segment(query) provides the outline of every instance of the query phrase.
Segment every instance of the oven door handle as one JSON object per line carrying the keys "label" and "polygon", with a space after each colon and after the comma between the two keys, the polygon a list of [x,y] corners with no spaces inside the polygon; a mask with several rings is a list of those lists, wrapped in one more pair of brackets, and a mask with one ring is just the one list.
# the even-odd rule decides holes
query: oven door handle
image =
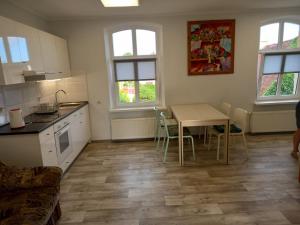
{"label": "oven door handle", "polygon": [[56,132],[55,133],[56,136],[58,136],[65,132],[65,131],[69,129],[69,124],[71,123],[67,123],[67,124]]}

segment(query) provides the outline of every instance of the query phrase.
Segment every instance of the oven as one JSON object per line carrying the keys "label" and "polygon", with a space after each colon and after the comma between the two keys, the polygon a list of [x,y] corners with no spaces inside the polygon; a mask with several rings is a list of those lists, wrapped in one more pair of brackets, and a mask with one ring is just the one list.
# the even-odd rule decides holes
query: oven
{"label": "oven", "polygon": [[72,150],[71,141],[71,137],[70,124],[68,123],[64,123],[64,126],[58,127],[59,128],[54,134],[55,138],[56,148],[59,165],[61,165],[67,157],[71,154]]}

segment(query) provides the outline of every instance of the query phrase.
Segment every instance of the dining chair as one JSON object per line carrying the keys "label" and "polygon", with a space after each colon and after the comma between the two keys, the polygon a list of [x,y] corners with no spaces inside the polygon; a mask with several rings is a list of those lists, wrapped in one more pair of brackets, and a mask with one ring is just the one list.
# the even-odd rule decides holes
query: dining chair
{"label": "dining chair", "polygon": [[[230,103],[226,102],[222,102],[219,109],[221,112],[230,117],[231,111],[231,107],[232,107]],[[209,134],[212,128],[210,127],[204,127],[204,144],[206,144],[207,135],[208,137],[209,135]]]}
{"label": "dining chair", "polygon": [[[163,122],[161,118],[160,113],[163,111],[156,106],[154,107],[155,117],[155,127],[154,142],[158,141],[157,142],[157,150],[159,147],[160,141],[162,134],[161,136],[161,131],[164,127]],[[177,121],[174,119],[173,119],[171,115],[166,115],[166,123],[170,126],[177,125]]]}
{"label": "dining chair", "polygon": [[[245,135],[245,131],[246,129],[248,124],[248,120],[249,112],[241,108],[236,108],[233,113],[232,119],[232,123],[230,125],[230,131],[229,135],[230,137],[235,136],[241,136],[245,147],[247,157],[248,159],[248,152],[247,143]],[[214,126],[210,129],[209,134],[209,141],[208,145],[210,150],[211,139],[212,135],[217,136],[217,160],[219,160],[220,143],[221,139],[224,135],[225,127],[224,125],[220,125],[218,126]]]}
{"label": "dining chair", "polygon": [[[164,163],[166,161],[167,151],[168,153],[169,141],[172,139],[177,139],[179,138],[178,131],[178,125],[169,125],[164,112],[161,112],[160,114],[163,125],[165,132],[166,135],[164,139],[162,147],[164,156],[163,159]],[[193,154],[193,158],[195,161],[195,155],[194,142],[193,137],[187,128],[184,128],[183,131],[183,138],[185,139],[189,139],[191,142]]]}

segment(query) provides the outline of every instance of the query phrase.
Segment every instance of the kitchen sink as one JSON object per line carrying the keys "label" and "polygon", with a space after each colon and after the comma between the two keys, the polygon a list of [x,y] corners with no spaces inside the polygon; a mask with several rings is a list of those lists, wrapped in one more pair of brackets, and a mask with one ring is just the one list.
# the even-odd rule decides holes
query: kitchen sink
{"label": "kitchen sink", "polygon": [[64,103],[60,103],[59,106],[58,104],[59,108],[61,108],[76,107],[82,104],[79,102],[68,102]]}

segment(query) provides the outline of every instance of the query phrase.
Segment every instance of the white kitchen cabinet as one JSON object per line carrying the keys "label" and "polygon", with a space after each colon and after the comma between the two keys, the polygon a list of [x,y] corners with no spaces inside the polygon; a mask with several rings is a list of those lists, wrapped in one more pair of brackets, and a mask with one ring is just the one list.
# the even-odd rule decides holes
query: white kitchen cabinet
{"label": "white kitchen cabinet", "polygon": [[51,128],[48,128],[44,131],[39,134],[39,138],[41,151],[42,156],[43,166],[59,166],[58,161],[56,149],[53,126],[49,127]]}
{"label": "white kitchen cabinet", "polygon": [[75,111],[71,116],[71,134],[73,153],[77,156],[81,150],[81,133],[82,133],[80,129],[81,129],[80,124],[79,111]]}
{"label": "white kitchen cabinet", "polygon": [[70,76],[70,67],[68,49],[66,40],[51,34],[0,16],[0,54],[1,58],[0,61],[0,85],[23,83],[25,82],[23,74],[23,70],[32,70],[38,72],[46,73],[48,79],[53,79],[64,78]]}
{"label": "white kitchen cabinet", "polygon": [[57,61],[57,67],[60,74],[62,74],[63,77],[67,77],[71,75],[70,68],[69,56],[68,51],[67,41],[62,38],[55,36],[55,43],[57,54],[56,53]]}
{"label": "white kitchen cabinet", "polygon": [[83,138],[82,143],[83,141],[84,145],[89,142],[91,138],[90,123],[89,112],[88,105],[87,105],[83,107],[79,112],[81,120],[81,122],[83,129]]}
{"label": "white kitchen cabinet", "polygon": [[44,66],[43,60],[41,56],[42,52],[41,51],[40,38],[39,34],[39,30],[36,29],[26,25],[20,23],[16,23],[16,30],[17,36],[24,37],[26,38],[28,46],[29,56],[29,61],[27,69],[36,71],[41,72],[41,71],[45,71]]}
{"label": "white kitchen cabinet", "polygon": [[69,76],[70,76],[70,68],[68,51],[67,44],[66,40],[48,33],[41,31],[40,32],[40,39],[42,54],[43,61],[46,74],[53,74],[55,75],[60,74],[62,79],[63,78]]}
{"label": "white kitchen cabinet", "polygon": [[76,156],[77,156],[89,141],[90,139],[90,135],[89,116],[88,105],[86,105],[76,112],[71,115],[72,116],[71,129],[72,141],[73,151]]}
{"label": "white kitchen cabinet", "polygon": [[10,37],[15,37],[17,36],[16,25],[17,23],[11,20],[4,17],[0,17],[0,36],[3,40],[4,45],[5,49],[6,61],[4,62],[1,61],[1,70],[0,74],[1,76],[0,81],[0,85],[11,84],[24,83],[24,78],[22,75],[22,71],[27,68],[26,67],[28,62],[12,63],[12,57],[16,55],[20,55],[20,52],[13,52],[16,54],[12,54],[8,41],[9,36]]}
{"label": "white kitchen cabinet", "polygon": [[41,48],[42,60],[43,58],[44,72],[47,74],[56,74],[59,72],[56,47],[55,40],[55,36],[50,34],[43,31],[39,31],[40,42]]}
{"label": "white kitchen cabinet", "polygon": [[[9,165],[26,166],[59,166],[65,172],[67,169],[81,152],[90,139],[90,133],[89,116],[88,105],[86,105],[75,111],[63,119],[39,133],[27,134],[4,135],[0,135],[0,158]],[[70,124],[71,130],[71,139],[72,152],[60,163],[58,159],[54,132],[68,124]]]}

